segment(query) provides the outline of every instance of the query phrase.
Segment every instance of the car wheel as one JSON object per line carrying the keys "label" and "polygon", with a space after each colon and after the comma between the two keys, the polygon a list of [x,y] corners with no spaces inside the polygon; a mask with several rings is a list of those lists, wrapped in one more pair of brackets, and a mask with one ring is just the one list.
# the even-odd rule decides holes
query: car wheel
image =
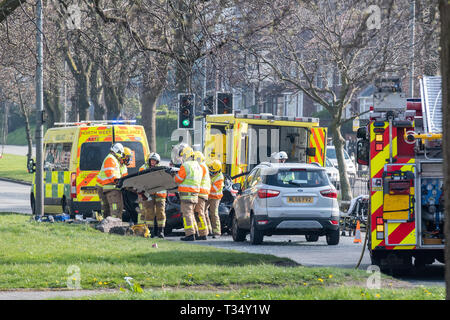
{"label": "car wheel", "polygon": [[315,234],[311,234],[309,235],[305,235],[306,240],[309,242],[317,242],[319,238],[319,235]]}
{"label": "car wheel", "polygon": [[235,242],[240,242],[245,241],[246,237],[246,232],[245,230],[238,227],[237,220],[236,216],[233,213],[232,226],[232,237]]}
{"label": "car wheel", "polygon": [[328,245],[336,245],[339,243],[339,239],[340,235],[339,230],[333,230],[326,234],[326,240]]}
{"label": "car wheel", "polygon": [[260,244],[263,242],[264,235],[261,231],[256,229],[256,220],[253,215],[251,218],[250,237],[250,242],[255,245]]}

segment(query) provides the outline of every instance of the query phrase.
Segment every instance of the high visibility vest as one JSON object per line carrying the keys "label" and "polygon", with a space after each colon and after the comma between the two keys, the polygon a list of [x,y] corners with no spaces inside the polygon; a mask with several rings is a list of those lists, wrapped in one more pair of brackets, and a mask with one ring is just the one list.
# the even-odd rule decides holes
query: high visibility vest
{"label": "high visibility vest", "polygon": [[180,194],[180,200],[192,200],[197,198],[200,191],[200,187],[202,180],[203,173],[202,169],[197,161],[185,161],[181,166],[179,171],[175,176],[175,181],[178,185],[178,191]]}
{"label": "high visibility vest", "polygon": [[223,195],[224,177],[222,173],[220,172],[211,177],[211,189],[209,195],[209,199],[220,199],[224,196]]}
{"label": "high visibility vest", "polygon": [[[167,196],[167,191],[165,190],[161,190],[163,191],[159,191],[151,195],[155,195],[157,197],[162,198],[166,198]],[[139,172],[145,170],[149,169],[150,167],[147,161],[139,168]]]}
{"label": "high visibility vest", "polygon": [[200,163],[203,173],[203,175],[200,187],[199,197],[203,198],[207,200],[211,187],[211,181],[208,168],[207,167],[205,162],[201,163]]}
{"label": "high visibility vest", "polygon": [[114,155],[110,154],[104,160],[100,171],[96,178],[97,186],[101,186],[105,189],[115,189],[114,180],[121,178],[123,170],[119,161]]}

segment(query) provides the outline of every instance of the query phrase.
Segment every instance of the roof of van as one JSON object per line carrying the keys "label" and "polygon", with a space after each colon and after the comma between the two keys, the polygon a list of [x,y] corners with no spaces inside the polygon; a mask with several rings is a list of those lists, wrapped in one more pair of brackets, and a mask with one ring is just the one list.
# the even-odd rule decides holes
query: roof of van
{"label": "roof of van", "polygon": [[258,166],[262,167],[266,166],[269,168],[282,169],[280,168],[287,169],[293,168],[304,169],[321,169],[325,170],[326,169],[317,164],[296,163],[288,163],[290,162],[282,163],[277,163],[263,162],[258,165]]}

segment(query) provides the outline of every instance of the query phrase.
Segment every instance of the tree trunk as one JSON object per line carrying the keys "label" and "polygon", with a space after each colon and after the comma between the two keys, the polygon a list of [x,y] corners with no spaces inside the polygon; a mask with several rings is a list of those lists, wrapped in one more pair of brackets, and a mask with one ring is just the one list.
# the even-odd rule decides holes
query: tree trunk
{"label": "tree trunk", "polygon": [[140,95],[140,98],[142,109],[141,113],[142,117],[142,124],[145,130],[151,152],[156,152],[157,148],[156,139],[156,106],[157,100],[161,92],[161,89],[155,89],[144,86]]}
{"label": "tree trunk", "polygon": [[352,191],[350,187],[350,184],[347,173],[344,156],[344,151],[343,153],[345,141],[341,133],[341,126],[339,123],[333,122],[330,127],[330,131],[332,138],[333,144],[335,147],[336,156],[338,164],[338,168],[340,176],[340,183],[341,193],[342,197],[341,200],[346,201],[350,201],[352,198]]}
{"label": "tree trunk", "polygon": [[450,244],[448,240],[450,239],[450,224],[449,220],[450,214],[450,201],[448,201],[450,188],[450,105],[450,97],[449,93],[450,87],[450,8],[450,2],[447,0],[440,0],[439,4],[441,24],[441,34],[440,38],[441,56],[442,93],[443,127],[444,128],[443,135],[444,165],[444,188],[446,196],[445,207],[445,211],[446,217],[444,230],[446,242],[445,247],[445,263],[446,295],[446,299],[450,301]]}
{"label": "tree trunk", "polygon": [[61,117],[62,115],[60,101],[59,89],[59,85],[57,79],[50,79],[48,87],[44,91],[44,105],[47,115],[47,128],[52,128],[55,122],[61,121]]}
{"label": "tree trunk", "polygon": [[113,120],[118,118],[120,114],[121,108],[122,110],[123,101],[122,97],[124,93],[122,92],[117,92],[120,90],[118,90],[114,87],[113,86],[105,85],[104,90],[104,95],[105,103],[107,111],[107,119],[109,120]]}
{"label": "tree trunk", "polygon": [[21,91],[19,85],[18,87],[19,103],[19,107],[22,115],[24,116],[25,120],[25,127],[27,144],[28,148],[27,155],[27,164],[29,161],[32,157],[32,137],[31,132],[29,119],[29,115],[25,107],[22,96]]}
{"label": "tree trunk", "polygon": [[90,106],[89,100],[90,94],[90,73],[83,73],[75,78],[77,78],[76,80],[77,104],[78,113],[79,117],[79,121],[87,120],[87,112]]}
{"label": "tree trunk", "polygon": [[92,70],[91,75],[90,83],[91,87],[90,92],[91,90],[91,100],[93,104],[94,108],[94,120],[103,120],[105,115],[106,110],[105,109],[103,105],[101,104],[100,99],[102,92],[100,81],[98,64],[95,63]]}

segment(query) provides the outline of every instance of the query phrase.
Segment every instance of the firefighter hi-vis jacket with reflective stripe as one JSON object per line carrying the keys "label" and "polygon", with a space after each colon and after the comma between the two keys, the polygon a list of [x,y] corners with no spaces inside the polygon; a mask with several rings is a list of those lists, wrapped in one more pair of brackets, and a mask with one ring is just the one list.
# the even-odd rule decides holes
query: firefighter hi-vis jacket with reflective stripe
{"label": "firefighter hi-vis jacket with reflective stripe", "polygon": [[[157,198],[166,198],[167,196],[167,191],[163,190],[158,192],[157,192],[151,195],[154,196]],[[149,169],[150,167],[146,161],[139,169],[139,171],[141,171]],[[155,200],[158,201],[158,199]]]}
{"label": "firefighter hi-vis jacket with reflective stripe", "polygon": [[[114,184],[114,180],[121,178],[123,171],[124,171],[118,159],[114,155],[110,154],[105,158],[102,167],[97,177],[97,185],[102,187],[106,189],[113,189],[115,188]],[[126,174],[126,169],[125,172]]]}
{"label": "firefighter hi-vis jacket with reflective stripe", "polygon": [[221,172],[220,172],[211,177],[211,188],[209,196],[209,199],[221,199],[223,196],[224,177]]}
{"label": "firefighter hi-vis jacket with reflective stripe", "polygon": [[179,184],[178,189],[179,194],[180,192],[180,200],[196,200],[200,191],[200,187],[202,180],[203,173],[202,169],[197,161],[186,161],[181,165],[180,169],[174,179],[177,184]]}
{"label": "firefighter hi-vis jacket with reflective stripe", "polygon": [[209,173],[209,171],[205,162],[201,163],[200,163],[203,173],[203,175],[200,187],[199,197],[200,197],[206,200],[208,199],[208,197],[211,187],[211,181]]}

